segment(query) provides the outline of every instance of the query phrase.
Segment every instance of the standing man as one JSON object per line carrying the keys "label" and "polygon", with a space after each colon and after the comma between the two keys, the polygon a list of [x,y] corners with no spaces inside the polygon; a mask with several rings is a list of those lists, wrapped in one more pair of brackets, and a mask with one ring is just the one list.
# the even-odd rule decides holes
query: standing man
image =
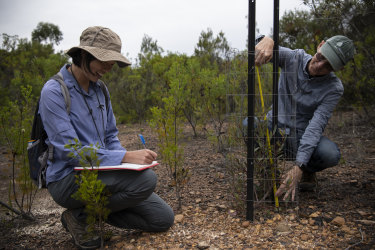
{"label": "standing man", "polygon": [[[299,185],[301,189],[310,190],[316,187],[317,181],[315,173],[338,164],[341,155],[338,146],[322,134],[335,107],[343,94],[344,89],[341,80],[333,73],[342,69],[346,63],[354,57],[354,48],[353,41],[342,35],[336,35],[320,43],[314,56],[309,55],[302,49],[293,50],[279,46],[279,66],[281,70],[278,89],[279,93],[278,100],[278,127],[288,135],[285,144],[285,154],[295,160],[294,166],[285,175],[276,195],[280,196],[285,193],[284,200],[291,196],[294,201],[296,189]],[[256,45],[255,64],[259,65],[269,62],[272,58],[274,43],[270,37],[260,37],[260,42]],[[272,109],[268,114],[268,118],[272,120]]]}

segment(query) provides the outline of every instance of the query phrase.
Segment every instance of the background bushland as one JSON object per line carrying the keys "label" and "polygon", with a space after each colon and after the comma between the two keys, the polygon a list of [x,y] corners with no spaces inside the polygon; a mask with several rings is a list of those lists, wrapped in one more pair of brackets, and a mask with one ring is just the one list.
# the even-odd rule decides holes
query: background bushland
{"label": "background bushland", "polygon": [[[118,123],[143,123],[156,118],[152,110],[156,107],[170,116],[171,103],[164,101],[174,94],[176,82],[180,83],[179,87],[178,120],[191,127],[192,137],[202,136],[208,138],[214,145],[213,149],[225,153],[226,144],[230,143],[224,136],[230,126],[225,126],[229,114],[233,111],[246,106],[247,100],[242,96],[231,95],[235,89],[239,93],[247,93],[247,50],[233,51],[223,32],[216,34],[209,28],[200,33],[193,55],[166,52],[158,45],[157,41],[146,35],[143,39],[138,56],[131,66],[123,69],[115,66],[112,71],[105,75],[104,79],[110,91],[112,104]],[[285,13],[280,21],[280,45],[294,49],[301,48],[314,55],[320,41],[336,34],[344,34],[355,42],[356,52],[354,60],[345,66],[344,70],[337,73],[343,82],[346,90],[338,108],[348,107],[367,113],[368,121],[374,126],[375,115],[372,111],[375,105],[375,6],[373,0],[300,0],[310,8],[306,11],[292,11]],[[40,22],[32,33],[31,41],[12,34],[2,34],[2,43],[0,49],[0,110],[6,110],[14,104],[23,102],[20,94],[23,88],[30,88],[29,113],[22,114],[25,121],[30,121],[23,126],[31,126],[31,118],[43,84],[70,60],[61,52],[56,52],[54,48],[64,37],[57,25]],[[265,80],[263,89],[269,95],[272,88],[270,80]],[[0,135],[0,144],[6,146],[4,137]],[[246,110],[240,110],[240,116],[246,115]],[[12,148],[6,149],[12,154]],[[178,64],[178,72],[174,71]]]}

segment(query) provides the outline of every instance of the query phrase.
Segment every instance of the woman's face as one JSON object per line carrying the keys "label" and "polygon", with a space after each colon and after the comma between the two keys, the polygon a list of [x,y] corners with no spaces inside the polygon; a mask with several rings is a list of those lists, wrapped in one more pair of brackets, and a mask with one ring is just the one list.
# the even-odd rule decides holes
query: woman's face
{"label": "woman's face", "polygon": [[107,61],[105,62],[95,59],[91,61],[89,65],[90,67],[90,71],[92,72],[86,71],[86,76],[90,81],[95,82],[102,78],[104,74],[110,71],[115,63],[115,61]]}

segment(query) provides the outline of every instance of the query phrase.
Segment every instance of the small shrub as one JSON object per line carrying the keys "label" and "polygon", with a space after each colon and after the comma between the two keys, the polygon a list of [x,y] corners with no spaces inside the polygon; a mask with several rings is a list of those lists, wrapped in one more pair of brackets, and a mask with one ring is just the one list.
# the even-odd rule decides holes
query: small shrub
{"label": "small shrub", "polygon": [[96,150],[100,147],[97,143],[94,147],[92,144],[88,147],[82,147],[82,145],[76,138],[73,142],[68,142],[71,143],[64,146],[73,151],[69,153],[70,157],[79,159],[79,165],[85,167],[81,174],[76,176],[76,182],[79,186],[77,192],[72,195],[73,198],[85,203],[85,211],[87,214],[87,222],[89,226],[89,232],[93,232],[98,226],[100,234],[102,248],[104,243],[104,223],[111,211],[106,207],[110,194],[101,180],[98,180],[98,170],[93,169],[94,166],[99,166],[100,162],[97,156]]}

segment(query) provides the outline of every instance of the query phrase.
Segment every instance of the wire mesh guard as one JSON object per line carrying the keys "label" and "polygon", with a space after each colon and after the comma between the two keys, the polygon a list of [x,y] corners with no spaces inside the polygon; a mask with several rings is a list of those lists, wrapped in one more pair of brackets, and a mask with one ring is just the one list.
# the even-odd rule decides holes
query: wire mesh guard
{"label": "wire mesh guard", "polygon": [[[232,205],[239,213],[244,214],[247,208],[247,172],[247,149],[248,143],[253,143],[254,157],[248,160],[253,160],[253,196],[254,208],[274,209],[283,206],[298,206],[298,193],[294,201],[281,199],[275,196],[276,191],[279,186],[283,176],[292,166],[297,147],[295,142],[296,136],[295,130],[296,118],[296,106],[292,95],[283,93],[277,94],[272,94],[272,79],[273,75],[272,64],[267,64],[255,69],[255,93],[252,97],[248,95],[247,77],[247,52],[231,51],[226,65],[227,87],[226,103],[227,127],[226,170],[230,180],[229,200]],[[277,129],[272,127],[272,108],[273,98],[278,98],[279,111],[284,108],[279,104],[288,105],[292,112],[286,114],[280,111],[279,121],[288,121],[287,125],[279,123]],[[254,137],[250,138],[247,134],[248,101],[254,102],[254,117],[250,117],[254,122]],[[296,72],[285,72],[285,77]]]}

